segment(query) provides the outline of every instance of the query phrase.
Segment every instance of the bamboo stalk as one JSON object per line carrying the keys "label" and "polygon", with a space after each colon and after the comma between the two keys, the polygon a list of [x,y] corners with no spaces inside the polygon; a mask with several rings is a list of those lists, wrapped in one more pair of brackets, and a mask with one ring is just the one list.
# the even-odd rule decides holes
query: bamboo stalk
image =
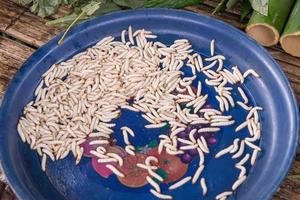
{"label": "bamboo stalk", "polygon": [[280,42],[283,49],[288,53],[294,56],[300,57],[300,0],[297,0],[292,12],[284,29],[284,31],[280,39]]}
{"label": "bamboo stalk", "polygon": [[283,28],[295,0],[269,0],[268,16],[264,16],[256,11],[254,11],[246,28],[246,31],[248,35],[256,40],[256,41],[264,46],[271,46],[277,44],[278,42]]}

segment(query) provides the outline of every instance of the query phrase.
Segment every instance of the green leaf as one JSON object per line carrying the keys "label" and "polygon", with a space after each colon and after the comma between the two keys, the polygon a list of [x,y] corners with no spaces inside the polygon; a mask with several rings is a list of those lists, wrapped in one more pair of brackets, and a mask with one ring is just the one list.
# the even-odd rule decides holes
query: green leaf
{"label": "green leaf", "polygon": [[267,16],[268,14],[268,5],[269,1],[267,0],[249,0],[252,6],[252,8],[261,14]]}
{"label": "green leaf", "polygon": [[227,8],[230,9],[240,0],[229,0],[226,5]]}
{"label": "green leaf", "polygon": [[71,0],[70,2],[73,6],[75,8],[81,8],[88,4],[90,1],[84,0]]}
{"label": "green leaf", "polygon": [[19,3],[23,5],[27,5],[33,2],[33,0],[18,0],[17,3]]}
{"label": "green leaf", "polygon": [[38,2],[33,2],[32,6],[30,8],[31,12],[36,13],[38,12],[39,6]]}
{"label": "green leaf", "polygon": [[85,13],[83,10],[74,20],[68,27],[58,42],[58,45],[60,45],[63,41],[67,34],[73,26],[77,23],[79,19],[83,17],[85,14]]}
{"label": "green leaf", "polygon": [[46,22],[46,25],[49,26],[64,24],[69,24],[73,21],[75,20],[78,15],[76,13],[72,13],[72,14],[67,15],[63,17],[59,18],[55,20],[53,20]]}
{"label": "green leaf", "polygon": [[213,14],[216,14],[222,12],[226,9],[226,4],[227,4],[229,0],[223,0],[217,5],[218,6],[214,9]]}
{"label": "green leaf", "polygon": [[251,12],[252,8],[250,3],[249,0],[243,0],[241,14],[241,20],[245,20],[243,19]]}
{"label": "green leaf", "polygon": [[91,16],[94,17],[99,16],[104,14],[112,12],[121,10],[121,8],[115,4],[113,3],[106,3],[102,5],[101,5],[99,9],[95,11],[93,15]]}
{"label": "green leaf", "polygon": [[[75,8],[72,14],[67,15],[61,18],[55,19],[57,20],[48,21],[46,24],[46,25],[51,26],[56,26],[58,25],[64,27],[69,26],[78,16],[78,15],[82,12],[81,9]],[[87,19],[102,15],[108,13],[115,11],[121,10],[121,8],[120,7],[113,3],[104,3],[106,4],[102,4],[91,16],[82,16],[77,22],[77,23]]]}
{"label": "green leaf", "polygon": [[128,8],[134,8],[132,9],[136,8],[143,7],[147,1],[148,0],[113,0],[113,2],[119,6],[125,7]]}
{"label": "green leaf", "polygon": [[187,6],[199,4],[200,3],[204,1],[202,0],[148,0],[144,7],[150,8],[151,7],[158,7],[175,8],[182,8]]}
{"label": "green leaf", "polygon": [[69,3],[69,1],[67,0],[19,0],[18,2],[24,5],[28,5],[32,4],[30,8],[30,10],[34,13],[38,14],[39,16],[44,17],[52,14],[55,13],[58,7],[63,4]]}
{"label": "green leaf", "polygon": [[85,14],[89,16],[93,14],[94,12],[100,8],[100,6],[101,2],[91,1],[93,2],[91,2],[83,7],[81,10],[84,12],[85,12]]}

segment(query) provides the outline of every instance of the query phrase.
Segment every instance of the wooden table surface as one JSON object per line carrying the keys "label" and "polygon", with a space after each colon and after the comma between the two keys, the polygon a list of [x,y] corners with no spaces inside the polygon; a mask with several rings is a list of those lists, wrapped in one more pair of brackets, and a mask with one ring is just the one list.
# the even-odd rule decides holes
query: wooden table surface
{"label": "wooden table surface", "polygon": [[[58,14],[52,16],[45,19],[39,17],[31,13],[27,8],[7,0],[0,0],[0,97],[2,97],[8,83],[16,72],[21,66],[24,61],[38,48],[50,39],[63,30],[63,29],[52,27],[47,27],[44,23],[48,20],[55,19],[67,12],[67,8],[61,8]],[[296,94],[298,102],[300,102],[300,58],[296,58],[285,53],[278,45],[267,49],[280,65],[287,76]],[[192,6],[185,8],[187,10],[211,16],[224,21],[239,29],[243,29],[246,25],[240,21],[240,13],[238,8],[218,15],[211,15],[213,9],[217,4],[219,0],[206,0],[203,4],[196,6]],[[300,179],[290,179],[286,178],[282,185],[273,198],[273,200],[300,200]],[[0,199],[11,200],[16,199],[8,186],[4,183],[0,182]],[[300,148],[298,148],[297,155],[289,174],[290,175],[300,174]]]}

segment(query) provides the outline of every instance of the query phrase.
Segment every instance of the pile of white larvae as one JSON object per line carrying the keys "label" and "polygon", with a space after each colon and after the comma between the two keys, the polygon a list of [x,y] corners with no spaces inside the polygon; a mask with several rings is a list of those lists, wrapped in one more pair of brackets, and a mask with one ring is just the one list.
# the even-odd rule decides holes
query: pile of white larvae
{"label": "pile of white larvae", "polygon": [[[234,154],[232,158],[239,158],[243,153],[246,144],[254,150],[250,160],[253,165],[260,148],[252,143],[261,138],[259,116],[260,107],[252,107],[248,105],[248,99],[242,89],[238,89],[244,100],[243,102],[235,102],[231,96],[232,87],[227,86],[243,82],[248,75],[259,77],[255,71],[251,70],[241,73],[238,67],[233,67],[233,72],[223,68],[224,55],[215,55],[214,48],[214,39],[211,43],[211,57],[204,60],[211,63],[205,66],[201,56],[193,51],[188,40],[184,39],[177,40],[169,46],[157,41],[150,41],[158,37],[151,32],[143,29],[133,32],[131,26],[126,30],[122,31],[121,41],[117,41],[111,36],[104,38],[94,46],[64,62],[54,65],[42,75],[42,79],[35,91],[35,100],[27,104],[17,126],[18,132],[23,142],[27,142],[42,157],[41,166],[44,171],[46,167],[46,161],[48,157],[53,161],[65,158],[71,152],[74,156],[78,164],[83,154],[83,148],[79,146],[89,137],[98,137],[98,140],[91,141],[90,145],[98,144],[99,148],[90,152],[99,158],[98,162],[105,163],[115,161],[122,167],[124,161],[119,155],[107,152],[105,148],[99,145],[108,144],[115,124],[110,121],[119,117],[121,109],[128,109],[135,112],[143,112],[143,116],[149,123],[146,128],[158,128],[170,123],[171,135],[160,135],[159,152],[165,149],[168,154],[176,155],[181,154],[186,150],[197,149],[200,158],[199,166],[193,177],[189,176],[170,186],[169,190],[173,190],[190,181],[195,184],[203,171],[205,154],[210,152],[204,136],[196,140],[194,136],[195,132],[219,132],[222,127],[232,125],[236,122],[229,116],[224,116],[223,112],[228,111],[236,103],[249,112],[246,121],[237,127],[236,132],[248,126],[250,136],[243,140],[235,139],[232,145],[216,154],[216,158],[228,153]],[[147,180],[153,187],[150,192],[162,199],[172,199],[172,196],[161,193],[160,186],[153,179],[164,181],[155,171],[156,167],[151,165],[158,160],[154,157],[149,155],[143,164],[139,162],[137,166],[148,170],[149,174]],[[200,72],[207,76],[205,83],[209,86],[213,86],[218,95],[214,97],[219,101],[220,110],[202,107],[207,103],[208,95],[202,93],[202,83],[198,80],[197,91],[193,90],[192,83]],[[219,194],[216,199],[225,200],[246,178],[246,169],[243,165],[251,156],[247,154],[236,166],[241,172],[239,178],[232,186],[232,190]],[[131,155],[135,155],[135,148],[130,142],[129,137],[135,137],[134,131],[127,127],[122,127],[126,152]],[[178,133],[184,130],[189,124],[205,124],[206,128],[192,130],[189,134],[189,140],[177,137]],[[189,66],[194,76],[184,78],[184,73],[180,69],[185,66]],[[117,168],[108,163],[107,167],[119,177],[125,176]],[[208,191],[205,178],[201,178],[200,183],[204,196]],[[185,103],[187,107],[193,107],[193,111],[187,108],[181,108],[180,103]],[[187,145],[178,147],[179,141]],[[129,103],[132,98],[133,102]]]}

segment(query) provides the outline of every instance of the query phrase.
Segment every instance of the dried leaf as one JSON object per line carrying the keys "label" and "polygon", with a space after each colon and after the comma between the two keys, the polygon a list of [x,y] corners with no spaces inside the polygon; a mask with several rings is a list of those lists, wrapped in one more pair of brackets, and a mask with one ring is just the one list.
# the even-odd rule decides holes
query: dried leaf
{"label": "dried leaf", "polygon": [[252,8],[261,14],[267,16],[268,14],[268,0],[249,0],[252,6]]}
{"label": "dried leaf", "polygon": [[230,9],[235,5],[236,5],[236,3],[240,0],[229,0],[226,5],[227,8]]}

